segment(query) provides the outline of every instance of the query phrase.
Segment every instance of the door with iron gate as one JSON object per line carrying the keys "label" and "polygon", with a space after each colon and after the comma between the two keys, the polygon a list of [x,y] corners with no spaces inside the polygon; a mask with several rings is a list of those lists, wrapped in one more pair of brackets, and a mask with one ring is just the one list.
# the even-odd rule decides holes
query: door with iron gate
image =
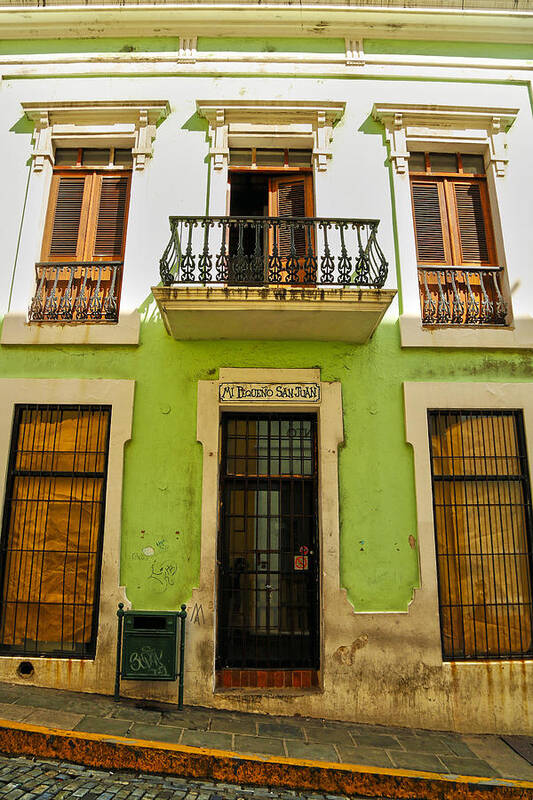
{"label": "door with iron gate", "polygon": [[319,565],[317,511],[317,425],[315,416],[288,414],[225,414],[222,418],[222,455],[220,497],[217,669],[319,669]]}

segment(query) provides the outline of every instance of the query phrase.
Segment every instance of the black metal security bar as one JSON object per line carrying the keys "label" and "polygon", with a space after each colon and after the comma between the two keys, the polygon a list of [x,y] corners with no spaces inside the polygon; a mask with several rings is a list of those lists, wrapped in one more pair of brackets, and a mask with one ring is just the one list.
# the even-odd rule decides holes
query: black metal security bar
{"label": "black metal security bar", "polygon": [[163,285],[182,284],[212,284],[252,286],[277,285],[315,286],[330,285],[349,287],[383,288],[387,275],[388,265],[377,239],[378,220],[371,220],[289,217],[174,217],[170,217],[171,237],[160,262],[160,272]]}
{"label": "black metal security bar", "polygon": [[17,405],[11,445],[0,554],[0,652],[7,654],[89,658],[95,655],[97,631],[100,575],[111,410],[110,406],[32,405]]}
{"label": "black metal security bar", "polygon": [[420,266],[418,270],[421,292],[423,325],[506,325],[507,306],[502,293],[500,282],[503,270],[499,267],[454,267]]}
{"label": "black metal security bar", "polygon": [[532,506],[522,412],[517,410],[430,410],[428,414],[432,476],[443,657],[448,660],[521,658],[533,654],[532,550]]}
{"label": "black metal security bar", "polygon": [[319,568],[317,525],[317,462],[316,417],[309,415],[259,415],[224,415],[222,420],[223,448],[221,479],[221,529],[219,537],[219,575],[217,668],[318,668],[318,614]]}
{"label": "black metal security bar", "polygon": [[29,322],[56,322],[105,321],[116,322],[118,318],[118,296],[120,288],[123,262],[84,262],[62,263],[41,262],[36,265],[36,291],[29,308]]}

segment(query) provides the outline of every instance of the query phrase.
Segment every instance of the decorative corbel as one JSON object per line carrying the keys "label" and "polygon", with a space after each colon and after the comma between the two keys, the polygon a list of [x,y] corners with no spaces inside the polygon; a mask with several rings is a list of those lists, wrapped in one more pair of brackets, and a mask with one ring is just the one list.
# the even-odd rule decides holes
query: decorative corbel
{"label": "decorative corbel", "polygon": [[390,156],[397,174],[405,174],[408,169],[408,160],[410,156],[407,146],[407,139],[403,116],[401,113],[396,113],[393,118],[392,125],[388,128],[389,138],[391,149]]}
{"label": "decorative corbel", "polygon": [[327,171],[327,159],[331,157],[331,151],[330,146],[332,138],[332,126],[327,124],[326,112],[318,110],[317,114],[315,136],[315,145],[313,149],[313,156],[317,171]]}
{"label": "decorative corbel", "polygon": [[139,122],[135,146],[132,150],[134,165],[134,169],[139,170],[143,170],[146,164],[146,159],[151,157],[153,153],[152,142],[155,137],[156,129],[155,125],[149,125],[148,109],[139,109]]}
{"label": "decorative corbel", "polygon": [[488,132],[489,136],[489,161],[494,164],[495,169],[497,176],[504,178],[508,161],[507,152],[506,132],[502,127],[501,117],[493,116],[491,121],[491,125]]}
{"label": "decorative corbel", "polygon": [[223,108],[216,109],[215,124],[210,129],[211,142],[212,144],[210,151],[213,161],[213,166],[214,170],[221,170],[227,167],[229,152],[229,148],[228,137],[229,129],[225,119],[225,113]]}
{"label": "decorative corbel", "polygon": [[177,62],[180,63],[194,63],[197,59],[197,37],[180,37],[179,42],[179,48]]}
{"label": "decorative corbel", "polygon": [[345,38],[345,56],[347,65],[356,65],[363,66],[365,63],[365,58],[363,46],[363,38],[352,39],[350,38]]}
{"label": "decorative corbel", "polygon": [[39,118],[35,125],[34,136],[34,144],[32,156],[33,160],[33,168],[34,172],[42,172],[46,158],[53,164],[52,129],[48,112],[43,111],[39,114]]}

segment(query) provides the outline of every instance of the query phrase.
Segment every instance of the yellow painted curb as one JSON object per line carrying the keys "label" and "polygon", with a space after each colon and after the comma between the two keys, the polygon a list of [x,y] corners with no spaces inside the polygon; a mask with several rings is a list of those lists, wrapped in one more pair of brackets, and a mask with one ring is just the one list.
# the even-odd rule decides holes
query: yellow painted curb
{"label": "yellow painted curb", "polygon": [[263,785],[368,797],[429,800],[533,800],[533,782],[446,774],[278,757],[268,757],[100,734],[57,729],[0,719],[0,752],[9,755],[27,755],[64,760],[88,766],[113,770],[122,769],[199,779],[207,779],[239,784]]}

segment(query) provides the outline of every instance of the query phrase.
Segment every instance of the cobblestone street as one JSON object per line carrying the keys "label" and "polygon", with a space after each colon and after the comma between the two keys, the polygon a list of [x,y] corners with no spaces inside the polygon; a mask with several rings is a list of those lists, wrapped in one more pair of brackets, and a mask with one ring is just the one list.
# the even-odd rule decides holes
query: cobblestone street
{"label": "cobblestone street", "polygon": [[202,782],[168,777],[96,770],[67,763],[25,758],[8,758],[0,756],[0,797],[9,800],[66,800],[72,798],[87,800],[242,800],[299,800],[342,800],[338,795],[309,793],[305,794],[289,790],[270,790],[266,787],[252,788],[219,783]]}

